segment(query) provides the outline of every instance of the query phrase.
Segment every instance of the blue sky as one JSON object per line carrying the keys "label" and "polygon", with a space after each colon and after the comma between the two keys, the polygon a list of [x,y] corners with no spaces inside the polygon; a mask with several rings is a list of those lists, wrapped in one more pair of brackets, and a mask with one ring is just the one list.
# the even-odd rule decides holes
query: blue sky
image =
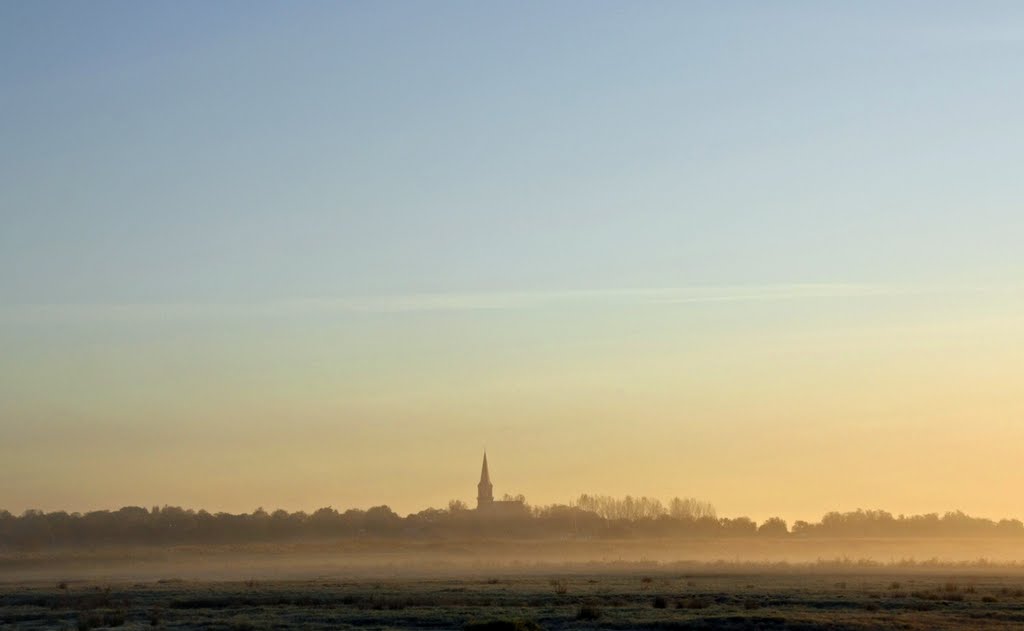
{"label": "blue sky", "polygon": [[1014,206],[1023,186],[1015,176],[1022,150],[1019,4],[866,3],[862,5],[671,3],[373,5],[311,2],[298,11],[270,3],[74,4],[42,2],[5,5],[3,66],[3,281],[8,302],[176,302],[348,296],[353,293],[649,287],[701,284],[1012,278],[1021,271],[1014,252],[1022,221]]}
{"label": "blue sky", "polygon": [[[484,401],[490,391],[472,378],[488,374],[504,384],[536,375],[560,376],[584,365],[614,389],[614,366],[631,366],[630,381],[657,383],[636,396],[645,410],[679,388],[663,375],[688,368],[683,339],[719,340],[738,367],[749,358],[727,341],[752,330],[771,337],[887,327],[974,339],[995,321],[1008,332],[1022,311],[1016,287],[1023,271],[1024,127],[1024,6],[1015,2],[696,2],[680,3],[60,2],[6,2],[0,8],[0,282],[2,432],[13,441],[43,440],[25,428],[97,427],[96,441],[129,424],[158,427],[207,413],[210,426],[230,429],[255,396],[282,396],[277,411],[298,425],[320,414],[347,428],[360,413],[394,429],[410,421],[381,402],[408,396],[418,379],[440,380]],[[353,379],[370,379],[376,398],[333,416],[322,410]],[[449,406],[441,388],[418,402],[428,419],[473,414]],[[31,492],[58,503],[66,477],[40,474]],[[528,406],[531,413],[558,419],[568,403]],[[473,454],[489,438],[486,426],[463,440]],[[741,412],[715,409],[716,423],[738,422]],[[467,427],[441,425],[435,436],[444,442]],[[384,433],[342,451],[380,448]],[[751,499],[720,485],[711,489],[742,504]],[[327,364],[314,391],[305,391],[312,371]],[[758,372],[737,376],[742,383],[766,383]],[[176,417],[167,401],[191,401]],[[7,473],[31,477],[32,462]],[[229,383],[216,397],[203,384]],[[170,479],[151,485],[173,496]]]}

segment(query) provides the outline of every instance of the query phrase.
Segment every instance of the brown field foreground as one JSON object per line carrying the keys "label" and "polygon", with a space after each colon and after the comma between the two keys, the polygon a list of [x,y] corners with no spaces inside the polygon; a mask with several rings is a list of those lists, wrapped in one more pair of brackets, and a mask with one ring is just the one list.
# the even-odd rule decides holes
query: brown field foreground
{"label": "brown field foreground", "polygon": [[396,629],[463,629],[469,631],[596,629],[1007,629],[1024,626],[1024,575],[946,571],[904,573],[842,572],[742,572],[735,565],[732,572],[664,570],[587,573],[470,575],[428,578],[353,578],[338,575],[300,581],[198,581],[169,577],[153,581],[121,583],[67,581],[45,584],[13,581],[0,585],[0,628],[9,629]]}

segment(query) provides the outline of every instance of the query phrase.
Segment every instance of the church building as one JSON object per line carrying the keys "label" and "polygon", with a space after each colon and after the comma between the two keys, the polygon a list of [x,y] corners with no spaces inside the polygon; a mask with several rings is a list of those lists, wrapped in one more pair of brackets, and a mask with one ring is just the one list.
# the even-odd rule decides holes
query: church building
{"label": "church building", "polygon": [[522,500],[509,500],[495,501],[493,495],[493,486],[490,480],[486,451],[484,453],[481,474],[478,485],[477,512],[496,515],[517,515],[525,512],[526,506]]}

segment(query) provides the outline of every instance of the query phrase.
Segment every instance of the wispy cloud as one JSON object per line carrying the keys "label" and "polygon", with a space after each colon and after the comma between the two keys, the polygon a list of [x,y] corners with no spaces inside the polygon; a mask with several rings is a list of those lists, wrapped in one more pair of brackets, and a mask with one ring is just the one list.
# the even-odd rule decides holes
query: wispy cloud
{"label": "wispy cloud", "polygon": [[0,306],[0,317],[9,320],[126,320],[279,317],[341,314],[403,313],[461,311],[528,310],[538,308],[635,304],[666,305],[694,303],[773,301],[852,298],[961,291],[966,289],[869,284],[797,283],[791,284],[741,285],[570,290],[435,293],[422,293],[222,303],[205,302],[185,303],[57,304],[29,304]]}
{"label": "wispy cloud", "polygon": [[711,286],[528,291],[502,292],[432,293],[365,297],[342,300],[317,300],[292,303],[293,307],[358,312],[395,312],[529,309],[543,307],[580,304],[667,304],[673,303],[793,299],[815,297],[863,296],[891,291],[886,288],[867,285],[809,284],[737,286]]}

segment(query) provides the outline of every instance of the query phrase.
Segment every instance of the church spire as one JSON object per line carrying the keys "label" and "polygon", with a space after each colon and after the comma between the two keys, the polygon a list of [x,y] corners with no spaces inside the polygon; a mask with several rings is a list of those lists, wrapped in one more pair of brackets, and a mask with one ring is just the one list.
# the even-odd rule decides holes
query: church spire
{"label": "church spire", "polygon": [[486,450],[484,453],[480,481],[478,484],[478,508],[482,506],[493,502],[493,487],[490,481],[486,454]]}

